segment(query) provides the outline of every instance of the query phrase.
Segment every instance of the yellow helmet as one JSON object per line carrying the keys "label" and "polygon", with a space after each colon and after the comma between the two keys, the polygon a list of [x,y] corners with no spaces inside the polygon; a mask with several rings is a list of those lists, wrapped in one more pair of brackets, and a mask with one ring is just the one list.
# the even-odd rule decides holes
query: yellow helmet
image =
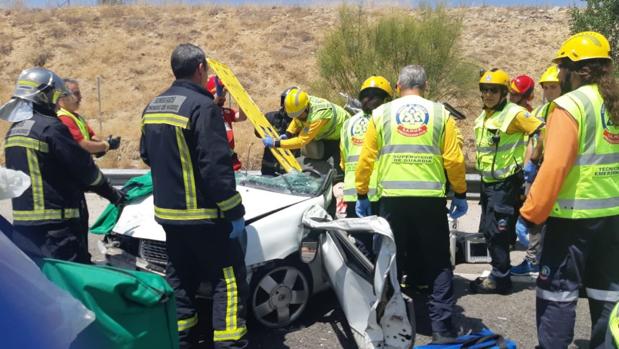
{"label": "yellow helmet", "polygon": [[309,95],[305,92],[298,88],[296,89],[292,89],[286,96],[284,102],[284,108],[286,113],[289,117],[294,118],[298,117],[306,110],[309,105]]}
{"label": "yellow helmet", "polygon": [[539,84],[552,82],[559,83],[559,79],[558,77],[559,71],[558,66],[554,64],[549,67],[546,70],[541,76],[539,82]]}
{"label": "yellow helmet", "polygon": [[360,89],[360,93],[366,89],[371,88],[376,88],[381,90],[387,93],[389,97],[393,97],[393,90],[388,80],[382,76],[372,76],[364,81]]}
{"label": "yellow helmet", "polygon": [[479,81],[480,85],[488,84],[506,86],[504,87],[509,88],[510,80],[509,75],[504,71],[500,69],[490,69],[492,70],[485,71],[481,77]]}
{"label": "yellow helmet", "polygon": [[574,62],[590,59],[611,59],[610,55],[611,47],[606,37],[599,33],[591,31],[577,33],[564,41],[560,48],[556,53],[553,62],[558,63],[562,58],[567,58]]}

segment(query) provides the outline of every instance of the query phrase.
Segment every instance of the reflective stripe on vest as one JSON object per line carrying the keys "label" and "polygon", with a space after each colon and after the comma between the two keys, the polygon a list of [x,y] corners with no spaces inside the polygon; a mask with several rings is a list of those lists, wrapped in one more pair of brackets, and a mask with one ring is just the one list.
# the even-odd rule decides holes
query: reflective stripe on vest
{"label": "reflective stripe on vest", "polygon": [[619,348],[619,301],[615,306],[609,317],[609,331],[612,336],[613,339],[616,347]]}
{"label": "reflective stripe on vest", "polygon": [[521,133],[507,134],[507,129],[516,116],[521,112],[526,111],[525,109],[517,105],[508,102],[505,106],[502,111],[493,113],[489,118],[484,110],[475,121],[476,153],[476,168],[481,173],[483,181],[488,183],[504,180],[519,171],[523,163],[526,146],[526,141],[525,134]]}
{"label": "reflective stripe on vest", "polygon": [[58,116],[64,116],[68,117],[75,123],[78,128],[84,139],[89,140],[91,139],[86,122],[81,116],[76,115],[69,111],[63,108],[61,108],[57,113]]}
{"label": "reflective stripe on vest", "polygon": [[[345,202],[355,202],[357,199],[355,172],[361,151],[370,116],[360,112],[349,119],[345,122],[341,132],[341,142],[343,150],[344,174],[344,185],[343,190]],[[373,202],[378,200],[376,185],[377,172],[375,167],[370,178],[369,184],[368,199]]]}
{"label": "reflective stripe on vest", "polygon": [[430,101],[418,96],[406,96],[383,105],[376,109],[373,114],[374,122],[377,128],[378,142],[380,151],[377,165],[378,179],[377,189],[379,197],[401,197],[405,196],[424,197],[444,197],[446,177],[440,147],[443,138],[447,115],[444,108],[441,104]]}
{"label": "reflective stripe on vest", "polygon": [[169,113],[146,113],[143,117],[142,124],[164,124],[185,129],[189,128],[189,118],[180,115]]}
{"label": "reflective stripe on vest", "polygon": [[217,209],[212,208],[182,209],[174,209],[162,208],[155,206],[155,216],[161,219],[177,221],[188,220],[201,220],[221,218],[219,214]]}
{"label": "reflective stripe on vest", "polygon": [[49,145],[45,142],[33,138],[22,136],[10,136],[5,143],[5,148],[17,147],[24,148],[26,155],[28,166],[28,170],[31,182],[31,189],[33,204],[33,210],[13,210],[13,219],[16,221],[28,222],[33,221],[59,220],[79,218],[79,210],[76,208],[54,209],[45,209],[44,185],[37,152],[44,153],[49,153]]}
{"label": "reflective stripe on vest", "polygon": [[537,286],[536,293],[536,297],[542,299],[550,301],[559,302],[566,302],[577,301],[579,294],[579,290],[571,291],[553,291],[545,290]]}
{"label": "reflective stripe on vest", "polygon": [[579,146],[577,158],[564,181],[550,215],[554,217],[574,219],[584,219],[619,215],[619,149],[619,125],[611,125],[605,112],[604,101],[598,90],[597,85],[586,85],[556,99],[553,104],[569,112],[578,124]]}
{"label": "reflective stripe on vest", "polygon": [[195,314],[193,316],[187,319],[178,320],[177,322],[178,332],[181,332],[186,331],[193,327],[195,327],[198,323],[198,316],[199,315]]}
{"label": "reflective stripe on vest", "polygon": [[79,209],[74,208],[72,209],[53,209],[31,210],[13,210],[13,217],[14,221],[34,221],[57,220],[61,220],[79,218]]}
{"label": "reflective stripe on vest", "polygon": [[223,330],[215,328],[213,340],[216,342],[227,341],[233,341],[241,339],[247,332],[247,328],[244,326],[238,326],[238,306],[239,298],[237,284],[233,268],[232,266],[223,268],[224,280],[226,284],[226,304],[225,327]]}

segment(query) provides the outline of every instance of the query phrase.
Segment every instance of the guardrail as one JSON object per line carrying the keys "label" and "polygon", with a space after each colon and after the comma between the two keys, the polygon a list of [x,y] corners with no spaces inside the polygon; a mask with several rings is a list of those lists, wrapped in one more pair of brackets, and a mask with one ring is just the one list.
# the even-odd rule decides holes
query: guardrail
{"label": "guardrail", "polygon": [[[102,169],[102,171],[111,181],[112,185],[117,186],[121,186],[125,184],[131,177],[139,176],[144,174],[149,171],[146,169]],[[466,174],[466,178],[468,190],[468,199],[478,199],[480,195],[481,183],[480,174]]]}

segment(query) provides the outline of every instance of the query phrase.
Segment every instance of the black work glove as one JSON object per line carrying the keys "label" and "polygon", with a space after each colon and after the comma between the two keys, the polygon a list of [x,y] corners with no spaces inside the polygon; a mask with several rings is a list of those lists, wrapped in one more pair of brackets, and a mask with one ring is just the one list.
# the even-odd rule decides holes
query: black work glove
{"label": "black work glove", "polygon": [[117,189],[112,186],[106,177],[99,185],[93,186],[88,189],[106,199],[111,203],[117,206],[123,205],[126,201],[126,197],[124,193]]}
{"label": "black work glove", "polygon": [[112,135],[108,136],[107,140],[106,140],[109,145],[109,150],[114,150],[119,148],[121,142],[121,138],[120,136],[116,137],[112,137]]}

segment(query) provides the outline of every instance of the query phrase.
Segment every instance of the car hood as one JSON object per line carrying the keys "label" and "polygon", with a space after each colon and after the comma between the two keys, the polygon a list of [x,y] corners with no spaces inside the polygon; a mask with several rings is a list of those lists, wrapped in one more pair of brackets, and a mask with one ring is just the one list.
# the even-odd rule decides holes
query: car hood
{"label": "car hood", "polygon": [[[162,228],[154,219],[154,209],[153,196],[151,195],[139,201],[128,205],[123,209],[122,213],[113,230],[117,234],[131,236],[137,238],[161,241],[165,241],[165,234]],[[246,212],[244,217],[246,221],[251,222],[278,211],[279,210],[306,200],[310,199],[310,197],[287,194],[238,185],[237,190],[241,196]]]}

